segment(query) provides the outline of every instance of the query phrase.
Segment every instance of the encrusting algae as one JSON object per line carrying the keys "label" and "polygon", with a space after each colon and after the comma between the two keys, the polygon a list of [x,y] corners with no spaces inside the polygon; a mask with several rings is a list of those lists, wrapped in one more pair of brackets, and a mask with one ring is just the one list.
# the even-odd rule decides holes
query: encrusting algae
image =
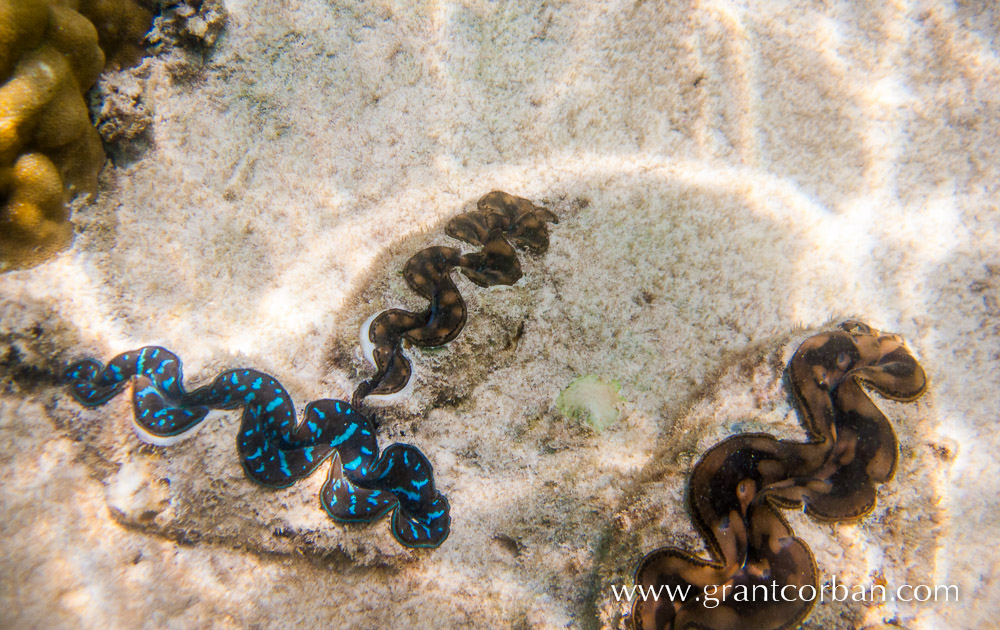
{"label": "encrusting algae", "polygon": [[0,270],[32,266],[69,244],[72,234],[66,203],[77,194],[96,192],[97,178],[105,156],[99,136],[90,121],[84,97],[104,68],[129,66],[141,57],[141,41],[152,22],[152,15],[132,0],[0,0],[0,209]]}

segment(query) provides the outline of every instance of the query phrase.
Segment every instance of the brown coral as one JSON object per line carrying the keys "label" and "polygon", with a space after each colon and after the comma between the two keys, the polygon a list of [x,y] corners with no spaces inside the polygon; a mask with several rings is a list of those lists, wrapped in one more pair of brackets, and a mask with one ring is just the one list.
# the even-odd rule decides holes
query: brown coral
{"label": "brown coral", "polygon": [[106,58],[106,68],[111,69],[126,68],[136,64],[145,53],[142,42],[152,23],[153,15],[134,0],[80,0],[78,11],[95,25],[98,33],[98,43]]}
{"label": "brown coral", "polygon": [[106,65],[122,66],[137,60],[142,37],[152,21],[151,14],[131,0],[0,0],[0,130],[0,269],[32,266],[69,243],[72,233],[65,202],[77,194],[96,192],[97,175],[105,159],[99,137],[91,124],[83,97]]}

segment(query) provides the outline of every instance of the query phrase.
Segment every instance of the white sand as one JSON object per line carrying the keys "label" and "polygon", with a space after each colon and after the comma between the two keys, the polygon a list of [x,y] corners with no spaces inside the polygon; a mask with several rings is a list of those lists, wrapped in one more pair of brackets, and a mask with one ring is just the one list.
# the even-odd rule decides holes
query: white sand
{"label": "white sand", "polygon": [[[41,268],[0,276],[0,349],[46,371],[86,354],[101,357],[154,342],[180,353],[189,382],[202,383],[222,369],[248,364],[278,377],[298,401],[347,396],[368,370],[357,346],[357,325],[379,307],[420,304],[397,276],[406,257],[430,243],[445,243],[443,223],[495,188],[544,202],[561,217],[547,255],[524,262],[526,276],[517,287],[481,290],[461,281],[470,306],[470,325],[449,349],[415,356],[421,375],[411,399],[387,412],[381,442],[408,441],[424,450],[452,504],[453,532],[440,550],[412,554],[394,544],[386,523],[344,528],[327,520],[315,501],[320,474],[280,493],[264,491],[244,479],[233,447],[234,413],[170,450],[142,448],[130,431],[124,397],[99,410],[81,410],[63,391],[6,370],[1,406],[0,626],[15,628],[148,628],[431,627],[584,628],[618,613],[608,610],[607,567],[630,566],[657,541],[650,529],[632,558],[602,555],[621,542],[621,515],[671,513],[658,540],[698,546],[681,502],[688,467],[667,473],[659,490],[670,504],[635,506],[635,485],[658,452],[688,463],[733,430],[795,431],[776,371],[696,399],[728,358],[757,344],[786,355],[812,328],[853,315],[906,336],[931,378],[930,394],[916,407],[883,404],[904,445],[900,473],[880,490],[880,508],[861,524],[820,525],[798,515],[792,523],[815,551],[824,578],[958,584],[962,601],[876,607],[823,606],[806,627],[992,628],[1000,611],[997,402],[1000,349],[1000,210],[1000,11],[989,2],[777,2],[603,3],[430,3],[232,0],[230,22],[200,80],[176,84],[160,60],[146,61],[143,99],[154,114],[154,147],[132,164],[104,170],[100,199],[75,213],[75,247]],[[600,435],[560,418],[553,403],[561,388],[585,373],[621,381],[626,418]],[[770,402],[741,412],[741,392]],[[522,320],[525,334],[512,350],[508,342]]]}

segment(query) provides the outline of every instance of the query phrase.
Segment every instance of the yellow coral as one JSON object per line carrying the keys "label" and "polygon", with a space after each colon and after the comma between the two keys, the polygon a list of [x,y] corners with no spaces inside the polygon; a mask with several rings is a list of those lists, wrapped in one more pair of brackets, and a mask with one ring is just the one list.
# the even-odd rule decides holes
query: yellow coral
{"label": "yellow coral", "polygon": [[106,67],[114,69],[133,65],[141,58],[144,52],[140,44],[151,25],[152,15],[134,0],[80,0],[78,11],[94,24],[98,31],[99,45],[105,54],[107,61]]}
{"label": "yellow coral", "polygon": [[31,266],[69,243],[72,235],[65,203],[77,193],[94,193],[104,156],[99,136],[90,123],[84,96],[105,66],[105,54],[98,42],[106,46],[115,65],[122,65],[137,58],[138,44],[151,22],[150,14],[130,0],[0,0],[0,129],[0,269]]}

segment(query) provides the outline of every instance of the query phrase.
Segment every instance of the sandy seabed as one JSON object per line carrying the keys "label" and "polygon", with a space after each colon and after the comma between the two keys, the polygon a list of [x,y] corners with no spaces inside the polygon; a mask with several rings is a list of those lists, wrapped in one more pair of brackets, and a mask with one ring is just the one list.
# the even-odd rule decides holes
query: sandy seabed
{"label": "sandy seabed", "polygon": [[[911,406],[881,402],[901,441],[900,466],[872,514],[856,523],[821,524],[796,513],[789,521],[815,553],[821,577],[847,583],[958,585],[961,602],[818,605],[804,628],[992,629],[1000,612],[997,411],[1000,352],[1000,142],[1000,10],[990,1],[802,2],[366,2],[234,0],[226,30],[200,72],[179,75],[155,57],[135,72],[153,122],[150,148],[106,167],[98,200],[75,209],[74,247],[40,268],[0,275],[0,475],[0,625],[6,628],[618,628],[626,606],[614,602],[609,586],[626,584],[639,557],[661,543],[701,549],[682,502],[687,475],[700,454],[730,433],[753,430],[801,438],[780,370],[801,339],[851,316],[905,336],[932,380],[928,395]],[[382,411],[381,442],[408,441],[426,453],[452,506],[452,536],[436,551],[407,551],[393,541],[385,521],[351,528],[329,522],[315,499],[322,473],[282,491],[266,491],[245,480],[233,444],[237,413],[220,414],[190,440],[166,450],[141,445],[130,430],[126,396],[96,410],[82,410],[55,382],[66,361],[160,343],[183,357],[188,384],[205,383],[221,370],[249,365],[280,378],[297,402],[347,395],[369,373],[357,345],[357,328],[370,313],[388,306],[420,307],[397,273],[410,253],[445,242],[443,224],[493,188],[527,197],[560,215],[548,253],[523,259],[525,278],[515,287],[482,290],[459,278],[471,318],[460,339],[440,351],[413,353],[419,374],[413,398]],[[622,383],[622,419],[600,434],[560,415],[554,399],[572,380],[588,373]]]}

